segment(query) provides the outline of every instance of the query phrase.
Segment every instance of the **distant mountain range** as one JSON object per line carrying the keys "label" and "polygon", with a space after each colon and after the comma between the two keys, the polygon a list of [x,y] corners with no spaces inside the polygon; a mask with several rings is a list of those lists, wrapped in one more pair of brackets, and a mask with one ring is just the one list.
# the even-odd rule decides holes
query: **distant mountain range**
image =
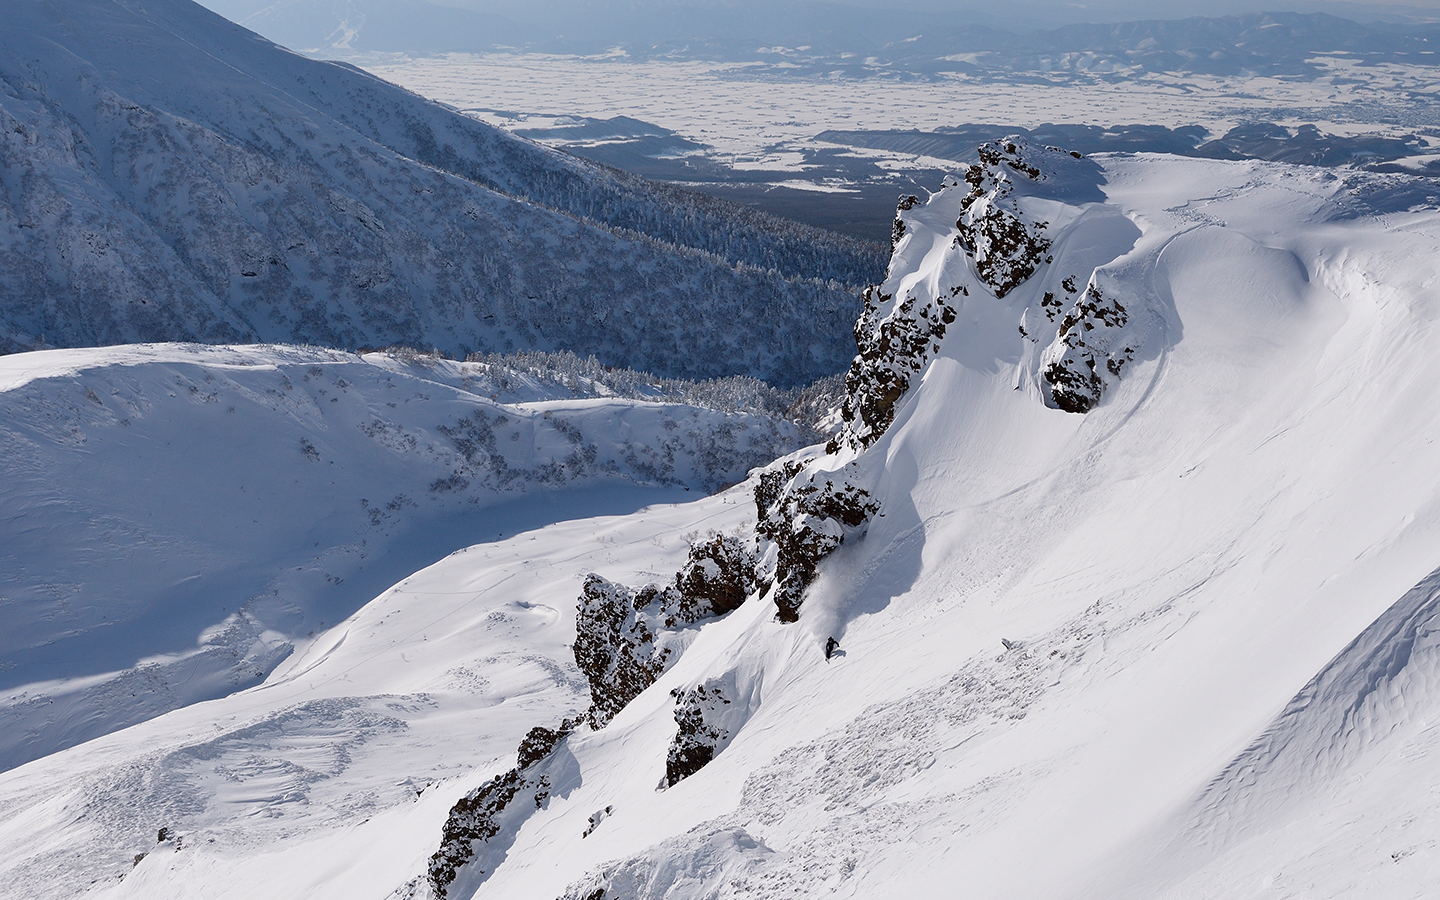
{"label": "distant mountain range", "polygon": [[[532,51],[587,54],[622,51],[634,58],[660,57],[782,62],[794,72],[937,74],[943,72],[1119,75],[1161,71],[1229,75],[1249,72],[1300,75],[1318,71],[1310,61],[1316,54],[1341,54],[1366,60],[1435,65],[1440,42],[1440,24],[1363,24],[1324,12],[1268,12],[1095,24],[1070,24],[1035,31],[982,14],[963,6],[942,12],[880,10],[817,2],[703,2],[482,4],[507,15],[409,0],[207,0],[210,7],[286,46],[317,53],[380,51],[422,53],[518,48]],[[1363,7],[1335,6],[1356,13]]]}
{"label": "distant mountain range", "polygon": [[840,370],[854,351],[847,332],[856,309],[855,289],[883,271],[883,249],[640,179],[515,137],[342,64],[316,62],[283,49],[185,0],[28,0],[8,7],[0,48],[0,350],[171,340],[214,342],[286,341],[345,348],[401,344],[449,351],[566,350],[670,376],[754,375],[788,387]]}

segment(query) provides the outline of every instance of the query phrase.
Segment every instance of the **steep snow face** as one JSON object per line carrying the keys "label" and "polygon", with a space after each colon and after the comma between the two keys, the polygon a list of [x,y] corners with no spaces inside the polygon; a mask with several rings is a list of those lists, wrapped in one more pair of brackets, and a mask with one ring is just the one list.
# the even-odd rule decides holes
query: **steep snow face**
{"label": "steep snow face", "polygon": [[7,8],[0,57],[0,350],[164,340],[302,342],[349,348],[404,344],[452,352],[567,349],[615,364],[686,378],[745,373],[789,386],[840,370],[850,350],[843,331],[855,314],[849,284],[862,284],[884,261],[869,247],[579,161],[514,137],[344,65],[308,60],[275,46],[185,0],[23,0]]}
{"label": "steep snow face", "polygon": [[174,345],[11,355],[0,359],[0,711],[0,770],[164,712],[257,684],[308,637],[340,621],[394,581],[454,549],[549,521],[634,509],[647,503],[742,482],[748,470],[814,437],[785,421],[676,405],[600,398],[558,399],[514,375],[508,403],[493,399],[497,373],[483,365],[283,347],[214,348]]}
{"label": "steep snow face", "polygon": [[[30,895],[127,897],[418,897],[433,889],[426,873],[457,803],[522,761],[536,778],[446,889],[448,898],[930,897],[962,892],[987,897],[1430,896],[1436,889],[1439,801],[1428,786],[1434,757],[1434,579],[1440,535],[1439,418],[1430,413],[1440,362],[1429,348],[1440,277],[1440,212],[1407,208],[1405,179],[1344,181],[1318,169],[1138,156],[1073,160],[1047,172],[1043,152],[1017,146],[1011,173],[987,174],[985,197],[1048,246],[1030,274],[1008,287],[987,279],[957,235],[973,185],[963,178],[909,210],[885,291],[924,304],[963,284],[944,334],[928,340],[886,427],[833,450],[802,450],[719,496],[629,516],[564,523],[475,546],[414,575],[323,634],[258,687],[156,718],[0,774],[0,885]],[[745,603],[691,628],[650,684],[598,728],[578,726],[534,760],[533,728],[575,719],[595,698],[570,646],[588,572],[616,585],[669,584],[703,535],[767,549]],[[826,547],[782,619],[778,543],[761,524]],[[1083,414],[1061,406],[1046,370],[1064,358],[1103,385]],[[875,508],[853,526],[799,500],[859,494]],[[1105,363],[1123,346],[1135,351],[1115,375]],[[1062,341],[1069,312],[1085,345]]]}

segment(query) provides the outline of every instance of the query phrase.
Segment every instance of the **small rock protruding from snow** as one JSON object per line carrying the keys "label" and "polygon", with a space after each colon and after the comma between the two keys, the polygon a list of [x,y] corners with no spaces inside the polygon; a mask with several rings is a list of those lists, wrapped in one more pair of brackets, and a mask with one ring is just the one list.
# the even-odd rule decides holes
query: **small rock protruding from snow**
{"label": "small rock protruding from snow", "polygon": [[1042,375],[1050,389],[1050,397],[1055,407],[1069,412],[1084,413],[1095,408],[1111,381],[1118,380],[1124,368],[1136,358],[1137,342],[1127,329],[1131,315],[1116,297],[1117,290],[1112,287],[1102,288],[1098,269],[1064,317],[1054,340],[1045,350],[1041,360]]}
{"label": "small rock protruding from snow", "polygon": [[612,813],[614,809],[613,805],[608,805],[602,809],[598,810],[589,817],[588,826],[582,834],[582,838],[587,837],[594,832],[599,825]]}

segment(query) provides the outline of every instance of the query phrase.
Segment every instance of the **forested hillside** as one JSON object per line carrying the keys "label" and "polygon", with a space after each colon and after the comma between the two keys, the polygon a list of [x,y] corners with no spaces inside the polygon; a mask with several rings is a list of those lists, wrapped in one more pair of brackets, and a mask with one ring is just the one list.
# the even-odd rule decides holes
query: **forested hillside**
{"label": "forested hillside", "polygon": [[880,275],[880,249],[599,167],[503,133],[346,65],[306,60],[183,0],[24,0],[10,8],[0,43],[0,350],[164,340],[305,342],[341,348],[409,344],[459,354],[525,349],[566,350],[670,376],[752,375],[789,387],[838,370],[849,360],[855,287]]}

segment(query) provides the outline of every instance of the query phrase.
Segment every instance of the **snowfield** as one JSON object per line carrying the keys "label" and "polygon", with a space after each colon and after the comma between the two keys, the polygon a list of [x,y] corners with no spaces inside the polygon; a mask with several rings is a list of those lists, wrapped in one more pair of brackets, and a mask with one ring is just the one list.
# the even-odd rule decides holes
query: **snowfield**
{"label": "snowfield", "polygon": [[[0,774],[0,886],[14,896],[177,898],[770,898],[971,896],[993,898],[1430,897],[1440,890],[1440,794],[1436,792],[1440,507],[1433,324],[1440,319],[1440,211],[1412,205],[1411,181],[1278,165],[1119,155],[1085,159],[1021,146],[901,209],[892,269],[867,301],[844,433],[709,498],[484,535],[317,631],[255,685],[61,749]],[[217,428],[186,457],[227,449],[246,466],[291,455],[265,502],[291,516],[332,496],[293,472],[350,470],[352,518],[402,492],[436,509],[483,515],[470,501],[424,487],[455,463],[416,453],[390,469],[367,463],[366,417],[415,392],[391,363],[352,361],[269,363],[253,429]],[[687,626],[681,652],[603,728],[573,722],[593,698],[575,658],[577,598],[587,572],[630,586],[671,581],[695,538],[727,534],[748,543],[759,530],[757,587],[737,610]],[[125,368],[103,369],[91,402],[60,356],[9,357],[6,396],[50,397],[53,425],[24,437],[63,463],[75,438],[132,401]],[[447,888],[426,875],[453,807],[511,767],[522,737],[571,721],[526,772],[544,773],[543,788],[507,810]],[[165,507],[138,461],[121,473],[59,488],[3,517],[8,529],[104,527],[97,515],[64,519],[63,506],[100,491],[137,517]],[[144,390],[226,422],[225,402],[204,404],[204,375],[170,358]],[[667,788],[667,756],[677,739],[677,698],[712,739],[713,759]],[[825,547],[790,625],[776,619],[788,539]],[[430,404],[388,417],[409,430],[484,405],[447,376],[430,380]],[[23,597],[0,611],[59,642],[64,604]],[[216,570],[164,548],[142,567],[156,583]],[[301,533],[240,523],[233,533],[281,552]],[[264,351],[231,349],[206,358],[215,369]],[[277,448],[266,458],[240,441],[246,433]],[[53,747],[69,720],[36,727]],[[76,550],[56,549],[54,565],[82,566]],[[540,434],[541,407],[515,403]],[[95,593],[89,621],[113,608]],[[632,506],[657,499],[635,486]],[[23,684],[29,664],[3,673]]]}

